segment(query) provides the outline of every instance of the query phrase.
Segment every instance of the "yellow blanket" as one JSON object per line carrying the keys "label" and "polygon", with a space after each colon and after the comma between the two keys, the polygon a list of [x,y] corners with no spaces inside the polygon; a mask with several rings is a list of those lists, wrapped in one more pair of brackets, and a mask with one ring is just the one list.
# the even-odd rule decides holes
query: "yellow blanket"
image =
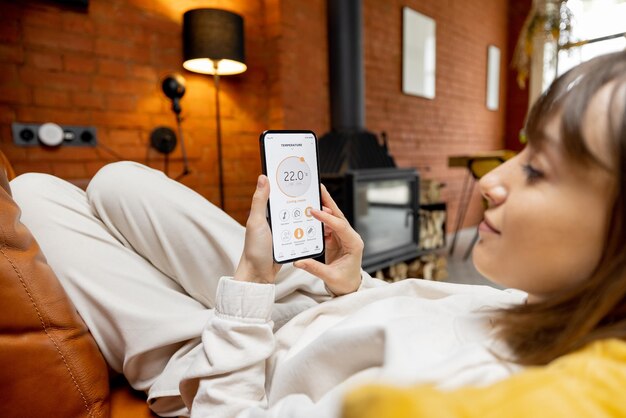
{"label": "yellow blanket", "polygon": [[399,388],[377,385],[366,386],[349,393],[344,402],[343,418],[458,417],[476,418],[579,417],[626,417],[626,342],[612,339],[595,342],[578,351],[560,358],[544,367],[534,367],[501,382],[482,388],[464,388],[449,392],[443,392],[429,386],[419,386],[411,388]]}

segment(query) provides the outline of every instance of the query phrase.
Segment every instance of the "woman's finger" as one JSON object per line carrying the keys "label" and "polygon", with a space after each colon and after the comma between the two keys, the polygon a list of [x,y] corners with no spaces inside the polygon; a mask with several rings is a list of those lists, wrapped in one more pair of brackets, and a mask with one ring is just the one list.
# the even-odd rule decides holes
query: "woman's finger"
{"label": "woman's finger", "polygon": [[330,195],[328,191],[325,186],[321,183],[322,201],[323,205],[328,207],[332,210],[333,214],[341,218],[346,219],[344,215]]}
{"label": "woman's finger", "polygon": [[314,217],[330,227],[339,239],[344,247],[347,249],[363,249],[363,243],[359,235],[352,228],[346,220],[327,213],[323,211],[315,210],[310,210]]}
{"label": "woman's finger", "polygon": [[[327,236],[331,234],[332,232],[332,228],[331,228],[327,225],[325,225],[324,228],[324,236]],[[322,209],[325,212],[331,214],[333,213],[331,209],[325,206],[323,206]]]}

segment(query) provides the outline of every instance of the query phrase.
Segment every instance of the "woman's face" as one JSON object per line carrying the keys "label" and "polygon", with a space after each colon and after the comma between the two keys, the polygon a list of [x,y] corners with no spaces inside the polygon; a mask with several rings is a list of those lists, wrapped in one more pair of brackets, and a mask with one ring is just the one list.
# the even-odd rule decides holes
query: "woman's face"
{"label": "woman's face", "polygon": [[[519,154],[489,173],[480,180],[480,190],[491,206],[485,213],[485,220],[479,226],[480,239],[473,250],[473,261],[479,272],[498,284],[523,290],[529,293],[529,300],[540,300],[587,279],[594,271],[601,257],[606,237],[611,209],[614,199],[614,177],[611,172],[597,164],[583,165],[565,157],[559,138],[560,117],[556,116],[546,127],[544,144],[540,150],[528,146]],[[601,121],[606,119],[608,94],[602,90],[593,98],[583,121],[583,132],[591,152],[608,167],[612,167],[606,129]]]}

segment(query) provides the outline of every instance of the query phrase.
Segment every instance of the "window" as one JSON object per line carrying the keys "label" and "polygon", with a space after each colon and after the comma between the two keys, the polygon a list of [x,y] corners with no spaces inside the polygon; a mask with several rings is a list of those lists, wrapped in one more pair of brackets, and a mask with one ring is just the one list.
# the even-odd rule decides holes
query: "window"
{"label": "window", "polygon": [[[568,0],[566,4],[571,13],[571,33],[568,41],[561,39],[558,45],[553,41],[545,43],[537,52],[543,55],[543,60],[537,60],[543,63],[542,73],[541,92],[545,91],[555,78],[577,65],[599,55],[626,49],[626,0]],[[530,103],[534,102],[533,96]]]}

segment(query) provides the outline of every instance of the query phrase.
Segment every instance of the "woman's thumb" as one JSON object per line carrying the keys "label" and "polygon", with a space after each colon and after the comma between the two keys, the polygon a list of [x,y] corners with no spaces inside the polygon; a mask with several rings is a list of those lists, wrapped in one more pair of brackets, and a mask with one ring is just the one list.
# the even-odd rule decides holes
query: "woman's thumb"
{"label": "woman's thumb", "polygon": [[269,196],[269,183],[267,177],[264,175],[259,175],[257,183],[257,187],[253,195],[250,213],[250,217],[249,218],[255,221],[260,221],[265,219],[266,213],[267,203]]}

